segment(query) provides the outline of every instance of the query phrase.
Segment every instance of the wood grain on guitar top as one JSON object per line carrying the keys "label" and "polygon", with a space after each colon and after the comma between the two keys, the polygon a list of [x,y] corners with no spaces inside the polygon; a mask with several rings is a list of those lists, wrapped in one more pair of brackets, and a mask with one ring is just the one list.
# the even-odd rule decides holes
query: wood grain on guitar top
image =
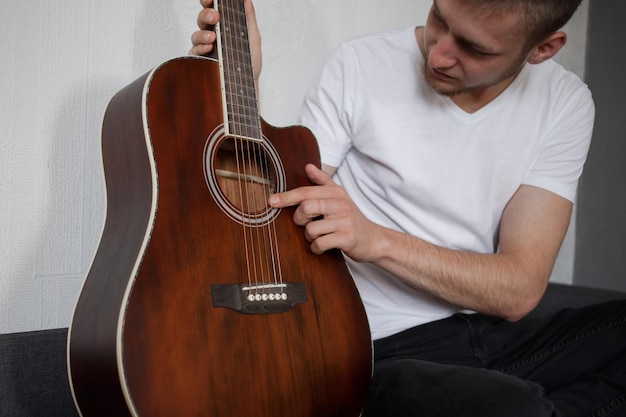
{"label": "wood grain on guitar top", "polygon": [[[103,158],[107,191],[107,215],[101,241],[75,311],[70,332],[68,356],[73,395],[84,417],[103,416],[340,417],[359,416],[371,374],[371,341],[364,309],[341,254],[335,250],[318,257],[310,252],[302,230],[292,222],[293,209],[286,209],[262,222],[270,223],[280,251],[281,278],[305,287],[305,300],[276,313],[247,314],[212,303],[212,286],[246,283],[249,279],[250,251],[246,233],[255,233],[256,226],[245,226],[232,219],[210,192],[205,176],[217,175],[207,165],[206,150],[208,137],[224,124],[218,62],[204,58],[188,57],[172,60],[121,91],[110,103],[103,125]],[[287,189],[309,184],[303,168],[308,163],[320,164],[316,140],[304,127],[276,128],[262,122],[262,134],[279,156]],[[240,209],[248,199],[243,193],[240,202],[224,178],[216,180],[227,204]],[[253,187],[278,187],[274,166],[264,178],[262,172],[251,172]],[[252,215],[267,208],[257,198],[249,209]],[[219,169],[227,177],[236,169],[226,161]]]}

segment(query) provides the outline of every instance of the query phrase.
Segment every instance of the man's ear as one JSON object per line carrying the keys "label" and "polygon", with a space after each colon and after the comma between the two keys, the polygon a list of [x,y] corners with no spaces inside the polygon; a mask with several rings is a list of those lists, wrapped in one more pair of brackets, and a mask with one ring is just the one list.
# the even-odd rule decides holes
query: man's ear
{"label": "man's ear", "polygon": [[541,42],[530,51],[528,57],[527,62],[531,64],[539,64],[553,57],[567,42],[567,36],[565,32],[557,31]]}

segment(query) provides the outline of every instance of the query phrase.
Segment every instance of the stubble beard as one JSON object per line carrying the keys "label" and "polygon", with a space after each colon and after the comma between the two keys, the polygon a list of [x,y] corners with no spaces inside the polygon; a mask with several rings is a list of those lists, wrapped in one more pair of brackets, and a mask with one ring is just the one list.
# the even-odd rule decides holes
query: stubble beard
{"label": "stubble beard", "polygon": [[448,97],[453,97],[457,95],[476,92],[477,91],[491,87],[507,79],[511,78],[512,80],[520,73],[524,66],[526,61],[525,57],[520,57],[520,59],[513,64],[502,74],[493,81],[475,85],[467,86],[460,86],[456,87],[450,86],[442,86],[438,84],[443,82],[436,78],[432,73],[427,60],[424,65],[424,72],[427,83],[434,89],[437,94]]}

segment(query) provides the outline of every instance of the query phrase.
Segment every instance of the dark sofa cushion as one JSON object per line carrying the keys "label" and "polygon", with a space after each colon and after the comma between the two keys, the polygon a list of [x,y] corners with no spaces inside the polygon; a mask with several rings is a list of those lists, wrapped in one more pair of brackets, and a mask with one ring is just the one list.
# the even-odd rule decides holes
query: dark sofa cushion
{"label": "dark sofa cushion", "polygon": [[[0,335],[0,417],[78,417],[70,392],[67,371],[66,347],[67,329],[47,330]],[[541,316],[551,315],[564,308],[573,307],[581,307],[589,304],[616,299],[626,298],[626,294],[620,292],[556,284],[550,284],[546,293],[540,304],[531,314]]]}
{"label": "dark sofa cushion", "polygon": [[534,311],[530,313],[530,316],[543,316],[552,315],[561,310],[567,308],[577,308],[613,300],[622,299],[626,299],[626,293],[618,291],[572,285],[550,283],[544,296]]}
{"label": "dark sofa cushion", "polygon": [[71,396],[66,367],[66,351],[67,329],[56,329],[39,331],[0,335],[0,417],[69,417],[78,416]]}

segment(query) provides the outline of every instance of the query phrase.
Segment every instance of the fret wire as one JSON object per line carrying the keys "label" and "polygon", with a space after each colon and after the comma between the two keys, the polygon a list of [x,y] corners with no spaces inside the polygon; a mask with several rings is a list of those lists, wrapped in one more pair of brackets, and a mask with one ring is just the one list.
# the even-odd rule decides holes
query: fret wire
{"label": "fret wire", "polygon": [[250,113],[246,114],[238,114],[235,116],[230,116],[228,117],[228,121],[234,123],[244,124],[248,126],[255,127],[257,126],[256,120],[257,118],[253,113]]}
{"label": "fret wire", "polygon": [[227,62],[224,67],[225,71],[231,74],[244,77],[247,79],[253,80],[253,69],[251,65],[243,62],[242,63],[236,62]]}
{"label": "fret wire", "polygon": [[231,110],[233,110],[234,115],[229,115],[228,118],[229,121],[237,121],[237,118],[241,118],[241,119],[246,121],[246,124],[252,127],[256,127],[258,118],[255,113],[253,108],[246,108],[239,105],[231,106]]}
{"label": "fret wire", "polygon": [[228,89],[228,93],[231,98],[238,99],[244,99],[249,101],[254,102],[255,100],[253,95],[255,92],[254,88],[250,87],[241,87],[237,90]]}
{"label": "fret wire", "polygon": [[252,116],[246,116],[238,115],[237,118],[229,118],[229,122],[234,126],[236,125],[240,128],[255,128],[256,126],[256,118]]}
{"label": "fret wire", "polygon": [[[246,22],[229,21],[229,28],[234,29],[239,31],[240,32],[236,32],[240,35],[242,35],[247,38],[247,22]],[[232,36],[234,36],[232,30],[228,30],[230,31],[228,33]],[[245,16],[244,14],[244,18],[245,20]]]}
{"label": "fret wire", "polygon": [[232,122],[232,126],[236,131],[237,132],[247,131],[254,132],[258,132],[259,130],[255,128],[250,129],[250,125],[238,122]]}
{"label": "fret wire", "polygon": [[255,98],[254,94],[255,90],[254,86],[250,85],[240,85],[236,86],[228,86],[226,90],[234,96],[245,96],[249,97],[253,99]]}
{"label": "fret wire", "polygon": [[229,115],[228,119],[234,121],[236,120],[235,117],[241,117],[247,120],[247,124],[254,126],[256,126],[256,122],[257,118],[253,107],[248,107],[240,105],[235,105],[230,108],[233,113],[237,113],[237,116],[231,116]]}
{"label": "fret wire", "polygon": [[[249,88],[254,88],[254,79],[252,75],[246,76],[242,75],[240,71],[223,71],[225,72],[225,76],[235,76],[239,78],[240,80],[240,84],[244,84],[242,85]],[[231,90],[238,86],[229,86]]]}
{"label": "fret wire", "polygon": [[256,109],[256,108],[252,102],[248,102],[250,103],[229,103],[227,104],[231,109],[236,110],[243,110],[248,111],[253,114]]}

